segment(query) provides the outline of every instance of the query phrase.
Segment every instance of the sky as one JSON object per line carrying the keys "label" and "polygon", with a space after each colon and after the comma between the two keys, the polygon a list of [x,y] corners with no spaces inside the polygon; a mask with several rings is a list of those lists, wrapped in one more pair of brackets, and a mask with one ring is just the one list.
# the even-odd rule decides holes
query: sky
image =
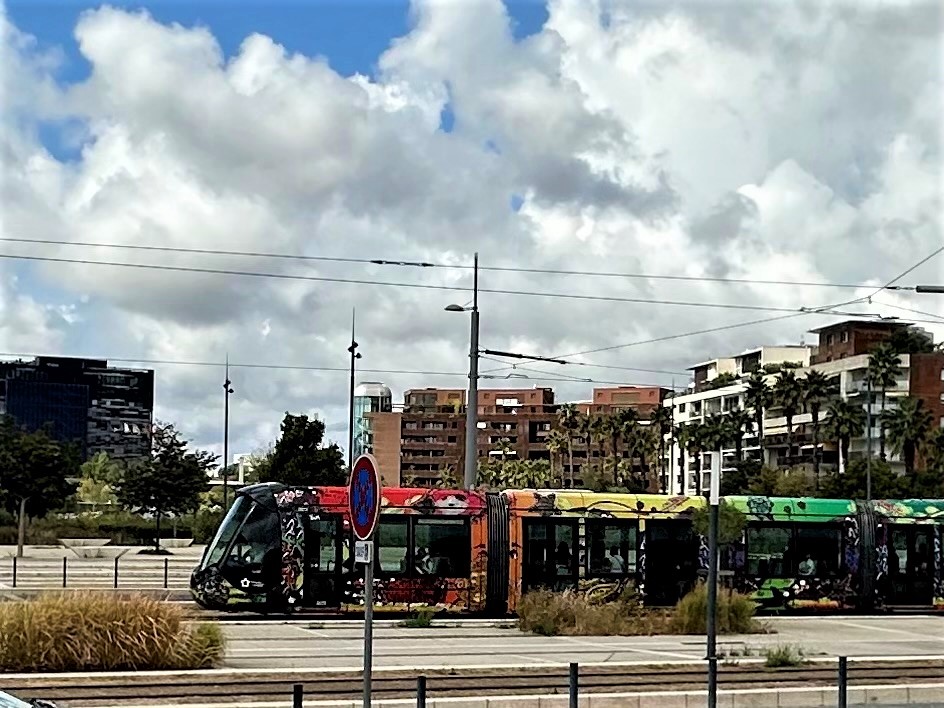
{"label": "sky", "polygon": [[[638,0],[411,0],[110,3],[14,0],[3,6],[0,28],[0,353],[93,356],[156,369],[156,417],[176,424],[195,445],[221,452],[223,432],[223,361],[231,361],[230,453],[253,452],[274,441],[284,411],[325,419],[331,439],[345,443],[352,309],[360,353],[358,381],[384,381],[399,399],[406,388],[467,385],[469,317],[443,308],[471,300],[473,253],[479,252],[482,347],[566,359],[568,365],[482,360],[483,387],[554,386],[558,400],[586,400],[594,386],[637,384],[684,387],[692,364],[764,344],[816,343],[810,329],[853,316],[904,318],[944,339],[944,297],[878,289],[896,277],[900,286],[944,282],[944,255],[924,260],[944,243],[942,232],[942,10],[936,2],[645,2]],[[432,263],[432,267],[372,264],[374,260]],[[179,250],[121,249],[121,244]]]}

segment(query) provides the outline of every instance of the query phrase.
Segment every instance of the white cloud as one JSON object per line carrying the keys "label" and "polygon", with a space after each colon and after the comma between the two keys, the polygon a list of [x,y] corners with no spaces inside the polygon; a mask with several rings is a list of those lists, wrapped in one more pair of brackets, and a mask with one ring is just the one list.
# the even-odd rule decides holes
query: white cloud
{"label": "white cloud", "polygon": [[[663,5],[599,0],[552,0],[545,29],[523,41],[514,41],[502,3],[421,0],[414,5],[415,26],[378,58],[379,76],[340,76],[321,59],[290,54],[271,38],[253,34],[228,58],[208,29],[159,24],[147,15],[108,8],[84,13],[75,30],[79,45],[92,70],[86,82],[60,90],[49,74],[61,55],[38,50],[35,42],[3,23],[5,113],[2,140],[4,236],[467,264],[476,249],[484,266],[664,273],[696,276],[882,283],[941,244],[941,116],[940,11],[930,4]],[[2,252],[244,270],[365,281],[355,285],[53,264],[36,267],[27,284],[0,270],[0,335],[19,349],[60,353],[77,327],[85,333],[83,354],[220,362],[289,364],[341,370],[233,369],[232,451],[250,451],[274,435],[284,410],[318,412],[336,439],[344,441],[351,308],[356,306],[362,368],[455,372],[456,376],[364,373],[399,390],[415,385],[464,385],[469,320],[442,311],[444,304],[468,301],[468,293],[375,286],[367,281],[400,281],[468,288],[469,272],[235,257],[5,244]],[[482,294],[482,345],[558,355],[763,317],[762,313]],[[482,287],[790,308],[843,301],[857,292],[805,287],[582,278],[482,271]],[[819,319],[799,319],[588,356],[587,361],[670,370],[762,342],[798,341]],[[157,381],[159,412],[201,443],[220,450],[223,371],[212,367],[160,366]],[[84,125],[82,155],[70,163],[59,163],[36,139],[36,122],[47,116],[78,118]],[[601,369],[578,371],[605,380],[670,383],[672,377]],[[944,315],[944,301],[898,296],[888,302]],[[589,384],[555,384],[561,397],[587,398]],[[941,282],[944,258],[908,277]],[[44,292],[50,286],[84,304],[79,311]],[[456,118],[451,134],[437,128],[446,107]]]}

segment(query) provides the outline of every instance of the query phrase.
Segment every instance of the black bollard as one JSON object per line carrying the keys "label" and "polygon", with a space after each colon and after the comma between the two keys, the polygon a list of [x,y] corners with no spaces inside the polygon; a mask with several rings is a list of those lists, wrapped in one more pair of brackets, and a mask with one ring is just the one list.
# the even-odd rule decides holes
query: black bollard
{"label": "black bollard", "polygon": [[67,557],[63,556],[62,571],[62,587],[65,588],[67,587]]}
{"label": "black bollard", "polygon": [[293,689],[293,708],[303,708],[303,684],[294,684]]}
{"label": "black bollard", "polygon": [[426,708],[426,678],[423,674],[417,677],[417,708]]}
{"label": "black bollard", "polygon": [[579,697],[578,674],[579,670],[578,663],[570,663],[569,672],[569,704],[570,708],[578,708]]}
{"label": "black bollard", "polygon": [[847,684],[848,680],[847,671],[847,657],[843,656],[840,656],[838,662],[838,708],[847,708]]}

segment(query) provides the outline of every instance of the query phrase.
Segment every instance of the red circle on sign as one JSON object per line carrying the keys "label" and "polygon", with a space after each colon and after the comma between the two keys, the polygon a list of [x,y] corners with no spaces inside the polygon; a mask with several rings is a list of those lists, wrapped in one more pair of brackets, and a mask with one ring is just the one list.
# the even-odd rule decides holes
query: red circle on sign
{"label": "red circle on sign", "polygon": [[379,516],[381,497],[381,482],[375,459],[370,455],[362,455],[354,463],[349,484],[349,511],[352,529],[356,537],[360,540],[368,540],[374,532]]}

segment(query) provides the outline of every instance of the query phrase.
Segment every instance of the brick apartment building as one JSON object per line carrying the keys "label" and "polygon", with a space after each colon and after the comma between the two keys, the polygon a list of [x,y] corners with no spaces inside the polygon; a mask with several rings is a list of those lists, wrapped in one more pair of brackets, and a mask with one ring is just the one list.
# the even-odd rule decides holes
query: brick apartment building
{"label": "brick apartment building", "polygon": [[[444,470],[451,468],[461,478],[464,467],[466,394],[464,390],[427,388],[405,391],[403,411],[367,414],[371,431],[372,452],[377,460],[386,484],[396,484],[408,479],[418,486],[435,485]],[[545,440],[559,418],[553,389],[536,387],[529,389],[481,389],[478,393],[479,430],[477,444],[479,458],[497,454],[495,449],[502,439],[508,439],[512,457],[521,460],[550,459]],[[592,401],[578,404],[578,410],[602,414],[621,408],[638,408],[642,417],[647,417],[669,391],[658,387],[620,387],[612,389],[594,389]],[[575,474],[579,475],[579,466],[587,460],[586,446],[574,445]]]}

